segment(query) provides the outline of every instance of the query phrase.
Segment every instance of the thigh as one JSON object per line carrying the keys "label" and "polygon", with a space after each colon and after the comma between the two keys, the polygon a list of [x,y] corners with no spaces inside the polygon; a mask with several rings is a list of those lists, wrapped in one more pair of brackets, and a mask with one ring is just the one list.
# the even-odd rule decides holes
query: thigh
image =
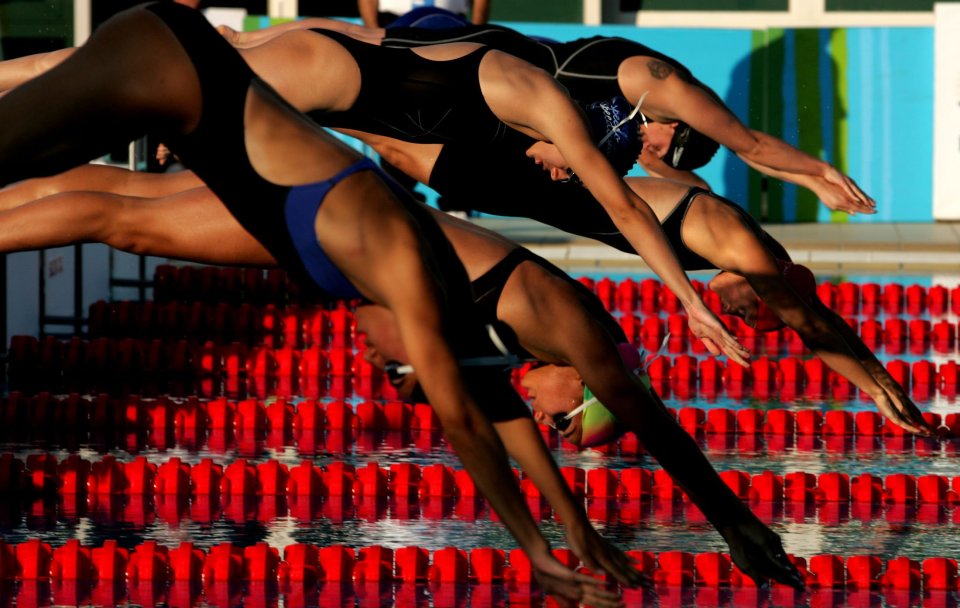
{"label": "thigh", "polygon": [[205,186],[158,199],[127,199],[124,204],[125,216],[121,226],[140,238],[152,255],[171,257],[212,264],[263,266],[275,266],[276,262],[258,241],[246,231],[213,193]]}

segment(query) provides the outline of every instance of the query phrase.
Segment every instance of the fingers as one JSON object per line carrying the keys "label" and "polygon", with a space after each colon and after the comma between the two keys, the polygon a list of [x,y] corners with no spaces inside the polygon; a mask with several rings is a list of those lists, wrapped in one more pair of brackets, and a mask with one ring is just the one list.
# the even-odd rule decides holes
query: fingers
{"label": "fingers", "polygon": [[619,594],[605,589],[593,587],[586,587],[584,591],[582,598],[583,603],[596,608],[620,608],[626,606]]}
{"label": "fingers", "polygon": [[892,406],[888,403],[881,403],[877,405],[881,414],[898,426],[913,434],[926,435],[933,435],[932,431],[922,417],[918,410],[916,413],[918,418],[912,419],[908,413]]}
{"label": "fingers", "polygon": [[773,570],[769,572],[769,577],[780,583],[788,585],[798,590],[803,590],[805,587],[805,580],[796,567],[790,560],[786,553],[778,541],[777,546],[773,551],[767,553]]}
{"label": "fingers", "polygon": [[897,401],[896,404],[901,415],[910,422],[930,434],[934,434],[934,430],[924,418],[922,413],[918,407],[908,398],[904,402]]}
{"label": "fingers", "polygon": [[723,352],[732,360],[744,367],[749,367],[749,362],[750,352],[744,347],[731,335],[724,329],[721,336],[722,340],[721,343]]}
{"label": "fingers", "polygon": [[722,355],[722,351],[709,337],[704,337],[700,339],[705,347],[712,355],[717,356]]}
{"label": "fingers", "polygon": [[649,578],[643,573],[637,569],[637,562],[617,549],[613,548],[611,552],[607,552],[601,557],[599,569],[592,566],[584,562],[587,567],[596,572],[602,571],[607,573],[621,584],[633,588],[640,586],[648,586],[652,584]]}

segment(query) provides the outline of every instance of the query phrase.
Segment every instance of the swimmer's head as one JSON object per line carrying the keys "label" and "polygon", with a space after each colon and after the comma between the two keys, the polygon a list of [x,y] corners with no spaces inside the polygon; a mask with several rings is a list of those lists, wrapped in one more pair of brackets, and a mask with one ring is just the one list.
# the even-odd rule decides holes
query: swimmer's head
{"label": "swimmer's head", "polygon": [[[601,403],[593,395],[574,368],[565,366],[545,365],[527,371],[521,381],[531,399],[535,421],[556,428],[565,440],[581,448],[591,447],[614,441],[626,432],[627,428]],[[617,345],[626,366],[631,369],[640,367],[640,358],[635,347],[628,344]]]}
{"label": "swimmer's head", "polygon": [[399,395],[404,398],[414,398],[418,389],[416,373],[401,374],[397,372],[402,366],[399,362],[409,360],[401,339],[395,317],[392,312],[384,307],[375,305],[364,305],[357,308],[355,315],[358,331],[366,336],[366,347],[363,352],[364,359],[375,367],[386,371],[388,380],[394,387]]}
{"label": "swimmer's head", "polygon": [[[741,317],[747,325],[759,331],[774,331],[784,327],[783,322],[759,297],[744,277],[727,271],[719,272],[708,284],[708,288],[719,294],[724,312]],[[808,300],[816,297],[816,280],[813,274],[807,267],[778,259],[783,277],[799,296]]]}
{"label": "swimmer's head", "polygon": [[583,107],[594,139],[602,153],[621,176],[626,174],[635,163],[642,147],[638,131],[638,122],[630,115],[633,109],[626,99],[618,96],[608,100],[590,103]]}

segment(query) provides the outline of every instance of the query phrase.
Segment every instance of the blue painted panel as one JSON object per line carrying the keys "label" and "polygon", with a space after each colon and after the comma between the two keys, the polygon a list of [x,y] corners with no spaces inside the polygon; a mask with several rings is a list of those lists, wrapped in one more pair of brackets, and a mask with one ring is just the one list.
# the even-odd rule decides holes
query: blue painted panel
{"label": "blue painted panel", "polygon": [[933,51],[933,32],[931,28],[852,28],[847,31],[849,55],[849,144],[850,172],[864,190],[878,201],[878,213],[874,216],[855,217],[853,221],[932,221]]}

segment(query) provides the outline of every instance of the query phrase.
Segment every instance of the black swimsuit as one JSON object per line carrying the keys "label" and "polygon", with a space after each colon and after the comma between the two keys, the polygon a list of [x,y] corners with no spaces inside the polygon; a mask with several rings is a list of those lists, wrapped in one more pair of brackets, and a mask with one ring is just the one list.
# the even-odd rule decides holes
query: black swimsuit
{"label": "black swimsuit", "polygon": [[550,73],[567,88],[574,99],[585,102],[598,101],[625,95],[616,79],[621,62],[631,57],[640,56],[652,57],[671,65],[683,79],[706,89],[684,65],[674,59],[640,43],[623,38],[598,36],[565,42],[530,38],[514,30],[494,25],[481,25],[442,30],[424,30],[416,28],[399,28],[387,30],[382,46],[406,48],[425,45],[467,41],[481,43],[518,57]]}
{"label": "black swimsuit", "polygon": [[[315,216],[326,194],[341,180],[359,171],[380,171],[368,158],[361,159],[327,180],[293,187],[274,184],[260,176],[250,163],[244,137],[244,112],[248,89],[252,87],[286,105],[266,84],[259,80],[238,55],[198,12],[171,2],[151,4],[145,8],[158,16],[175,35],[191,60],[201,85],[202,113],[197,127],[188,135],[166,134],[164,139],[213,191],[244,228],[260,242],[292,276],[304,286],[315,286],[331,297],[350,299],[359,297],[359,292],[333,264],[317,241],[313,228]],[[397,196],[403,196],[403,191],[396,188]]]}
{"label": "black swimsuit", "polygon": [[[634,248],[618,229],[606,211],[586,189],[574,184],[553,182],[547,173],[523,156],[523,151],[530,142],[516,137],[510,146],[501,145],[486,147],[445,144],[430,176],[430,185],[455,207],[511,217],[528,217],[570,233],[594,239],[627,253],[636,254]],[[676,207],[662,223],[662,227],[684,270],[716,269],[715,265],[687,248],[681,237],[681,227],[688,208],[697,196],[708,191],[694,187],[687,191]],[[752,216],[735,203],[713,194],[718,199],[736,211],[777,257],[787,256],[781,245],[764,231]],[[476,179],[478,172],[490,176],[486,179]]]}
{"label": "black swimsuit", "polygon": [[[626,336],[622,328],[606,310],[601,302],[594,293],[550,262],[522,247],[517,247],[486,272],[471,283],[474,298],[480,317],[488,323],[497,320],[497,309],[504,287],[517,266],[528,261],[538,265],[552,275],[564,281],[576,291],[581,302],[593,318],[597,320],[616,342],[627,342]],[[534,357],[521,346],[515,334],[510,330],[509,340],[501,333],[510,351],[523,360]]]}
{"label": "black swimsuit", "polygon": [[391,137],[415,143],[441,143],[458,140],[480,143],[499,141],[511,129],[490,111],[480,88],[478,73],[480,63],[491,48],[481,47],[459,58],[441,61],[428,60],[409,49],[386,48],[361,42],[340,33],[326,30],[311,30],[337,42],[350,53],[360,69],[361,87],[357,99],[349,110],[341,112],[315,111],[307,114],[323,126],[347,128]]}

